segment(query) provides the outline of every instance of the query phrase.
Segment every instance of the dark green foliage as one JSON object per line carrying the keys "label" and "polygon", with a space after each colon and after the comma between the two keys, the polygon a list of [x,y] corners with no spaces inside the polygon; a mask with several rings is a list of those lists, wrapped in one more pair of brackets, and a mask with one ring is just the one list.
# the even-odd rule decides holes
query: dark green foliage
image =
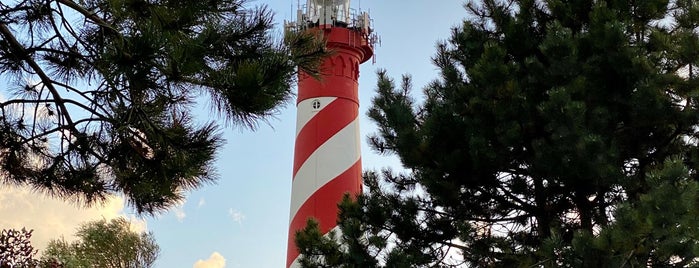
{"label": "dark green foliage", "polygon": [[130,223],[125,218],[117,218],[110,221],[102,220],[87,223],[82,225],[76,233],[77,241],[73,242],[68,242],[63,239],[50,241],[46,249],[42,254],[41,267],[48,267],[57,264],[67,267],[83,268],[94,267],[117,268],[136,267],[143,268],[152,267],[159,254],[159,247],[151,233],[135,233],[130,228]]}
{"label": "dark green foliage", "polygon": [[49,194],[90,204],[112,193],[123,193],[138,212],[154,213],[180,201],[183,192],[214,180],[217,176],[211,165],[222,142],[217,125],[212,123],[195,124],[190,116],[195,98],[208,97],[215,113],[225,118],[228,123],[254,127],[257,121],[270,115],[292,96],[290,87],[295,78],[296,68],[316,74],[321,58],[327,54],[322,39],[309,33],[288,33],[283,44],[274,43],[270,31],[273,26],[272,14],[266,7],[248,8],[245,0],[180,1],[172,0],[94,0],[84,1],[62,0],[18,0],[0,2],[0,72],[3,78],[12,78],[11,88],[0,89],[0,175],[2,183],[25,184]]}
{"label": "dark green foliage", "polygon": [[8,229],[3,229],[0,233],[0,268],[25,267],[33,267],[39,262],[33,257],[38,252],[33,247],[30,240],[33,230],[28,231],[23,228],[22,230]]}
{"label": "dark green foliage", "polygon": [[332,264],[336,267],[635,267],[696,266],[699,255],[698,129],[699,123],[699,37],[695,29],[699,22],[699,3],[692,1],[583,1],[487,0],[468,3],[469,19],[453,31],[451,38],[438,46],[434,62],[440,70],[440,77],[424,88],[425,102],[412,101],[409,76],[398,89],[384,72],[379,72],[378,92],[368,115],[379,125],[379,133],[369,139],[379,152],[396,154],[410,173],[402,174],[369,172],[365,177],[368,191],[355,202],[345,201],[340,207],[355,213],[340,215],[339,224],[352,235],[336,239],[322,238],[310,228],[299,234],[297,241],[302,252],[317,252],[321,245],[328,252],[304,257],[306,268],[353,256],[370,256],[372,265],[358,266],[354,260]]}
{"label": "dark green foliage", "polygon": [[[362,216],[361,212],[361,207],[351,201],[350,196],[345,196],[343,202],[344,206],[340,210],[340,215],[349,220],[341,222],[343,233],[330,232],[327,237],[323,237],[316,222],[312,220],[308,220],[308,225],[304,232],[297,233],[297,243],[302,244],[314,245],[314,248],[300,248],[300,252],[304,257],[301,261],[301,265],[305,267],[316,266],[321,262],[325,265],[321,267],[339,267],[343,265],[348,265],[351,267],[370,267],[375,265],[376,261],[371,254],[367,252],[368,246],[360,242],[366,231],[357,218]],[[343,254],[340,247],[346,247],[350,252],[358,254]],[[332,238],[342,241],[342,246],[334,242]],[[383,241],[374,241],[380,243]]]}

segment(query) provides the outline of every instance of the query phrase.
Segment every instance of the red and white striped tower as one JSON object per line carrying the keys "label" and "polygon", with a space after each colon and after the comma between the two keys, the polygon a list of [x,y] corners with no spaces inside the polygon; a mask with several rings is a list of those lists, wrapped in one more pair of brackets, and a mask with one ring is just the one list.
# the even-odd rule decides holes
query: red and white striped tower
{"label": "red and white striped tower", "polygon": [[327,41],[327,47],[334,53],[323,62],[321,79],[315,79],[303,73],[299,75],[297,107],[297,125],[295,145],[289,234],[288,239],[287,267],[298,267],[299,254],[294,242],[295,232],[305,227],[309,218],[316,218],[324,235],[336,227],[338,204],[346,192],[355,195],[361,192],[362,178],[358,111],[359,107],[358,90],[359,65],[373,56],[373,44],[368,14],[363,13],[358,16],[352,16],[348,0],[308,0],[306,6],[306,14],[299,10],[297,22],[288,26],[304,31],[322,31]]}

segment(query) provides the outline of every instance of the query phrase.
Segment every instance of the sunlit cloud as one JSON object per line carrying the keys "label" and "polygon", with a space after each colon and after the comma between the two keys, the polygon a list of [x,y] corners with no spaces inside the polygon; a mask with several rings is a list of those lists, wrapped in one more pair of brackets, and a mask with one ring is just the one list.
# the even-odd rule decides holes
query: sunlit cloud
{"label": "sunlit cloud", "polygon": [[125,200],[117,196],[109,197],[102,205],[86,208],[64,200],[51,198],[33,191],[27,187],[23,187],[0,184],[0,229],[18,229],[25,228],[34,230],[31,240],[32,245],[39,250],[43,250],[50,240],[63,237],[67,240],[73,240],[76,229],[83,223],[102,219],[110,220],[119,217],[125,217],[131,221],[131,227],[133,231],[142,232],[146,230],[146,220],[138,219],[132,215],[125,215]]}
{"label": "sunlit cloud", "polygon": [[199,260],[194,263],[193,268],[224,268],[226,263],[225,259],[221,254],[217,252],[213,252],[209,257],[207,260]]}

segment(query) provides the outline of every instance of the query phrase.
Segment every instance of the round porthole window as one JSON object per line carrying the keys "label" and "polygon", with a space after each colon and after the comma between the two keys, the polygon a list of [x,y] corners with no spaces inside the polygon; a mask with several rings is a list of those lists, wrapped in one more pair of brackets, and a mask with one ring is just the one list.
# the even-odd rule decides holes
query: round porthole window
{"label": "round porthole window", "polygon": [[317,100],[313,100],[311,104],[313,109],[319,109],[321,106],[320,101],[316,99]]}

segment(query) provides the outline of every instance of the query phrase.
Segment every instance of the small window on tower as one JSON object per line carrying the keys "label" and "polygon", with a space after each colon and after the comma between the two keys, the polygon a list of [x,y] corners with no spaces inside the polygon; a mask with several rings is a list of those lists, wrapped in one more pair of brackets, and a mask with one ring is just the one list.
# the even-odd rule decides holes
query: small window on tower
{"label": "small window on tower", "polygon": [[312,108],[315,109],[319,109],[321,106],[320,101],[316,99],[312,101]]}

